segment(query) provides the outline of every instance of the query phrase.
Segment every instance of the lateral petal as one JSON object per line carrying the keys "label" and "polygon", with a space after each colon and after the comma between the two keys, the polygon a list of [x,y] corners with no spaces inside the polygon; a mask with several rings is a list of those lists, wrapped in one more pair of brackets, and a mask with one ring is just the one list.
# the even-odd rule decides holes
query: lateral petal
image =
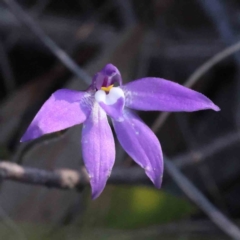
{"label": "lateral petal", "polygon": [[155,135],[147,125],[137,116],[130,110],[124,109],[124,120],[120,122],[112,119],[114,128],[116,132],[118,140],[126,152],[132,157],[134,161],[142,167],[145,171],[147,175],[157,188],[160,188],[161,186],[163,171],[163,157],[161,147],[159,141]]}
{"label": "lateral petal", "polygon": [[178,83],[173,82],[159,78],[153,78],[149,77],[133,81],[121,87],[123,89],[125,96],[125,104],[127,107],[139,110],[166,111],[176,112],[180,111],[184,111],[189,112],[207,109],[211,109],[217,111],[221,110],[212,101],[202,94],[178,84]]}
{"label": "lateral petal", "polygon": [[86,92],[82,92],[65,89],[60,89],[52,94],[49,99],[45,102],[29,126],[27,130],[21,139],[21,142],[26,141],[40,137],[45,134],[46,134],[62,130],[70,127],[74,125],[79,124],[85,121],[87,116],[90,112],[91,106],[90,94]]}
{"label": "lateral petal", "polygon": [[89,175],[92,192],[92,198],[95,199],[100,195],[104,188],[106,184],[107,180],[111,173],[112,168],[115,160],[115,147],[113,135],[110,127],[108,122],[106,114],[102,108],[95,101],[92,112],[83,125],[82,136],[82,142],[83,159],[87,170]]}

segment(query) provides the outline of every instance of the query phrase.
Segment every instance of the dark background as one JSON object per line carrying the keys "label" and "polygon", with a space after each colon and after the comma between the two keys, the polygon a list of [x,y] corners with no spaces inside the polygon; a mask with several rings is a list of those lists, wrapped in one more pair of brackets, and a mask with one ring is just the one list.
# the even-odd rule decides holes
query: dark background
{"label": "dark background", "polygon": [[[240,3],[236,0],[75,0],[68,1],[39,0],[22,0],[17,2],[43,31],[60,47],[73,58],[91,77],[106,64],[110,62],[117,66],[121,72],[125,83],[129,81],[147,76],[161,77],[184,84],[196,70],[214,56],[238,41],[240,22]],[[100,197],[95,201],[90,200],[90,188],[81,192],[56,190],[10,182],[2,182],[0,190],[0,239],[7,239],[167,239],[231,239],[220,231],[196,205],[188,199],[166,171],[164,177],[163,187],[161,191],[154,189],[150,183],[146,186],[108,185]],[[67,168],[77,169],[82,165],[80,143],[81,126],[77,126],[66,131],[50,135],[32,143],[20,144],[19,140],[34,116],[47,98],[56,90],[63,87],[80,90],[86,90],[87,86],[83,79],[77,77],[57,59],[55,55],[27,26],[22,24],[23,18],[5,4],[8,0],[0,2],[0,159],[19,163],[24,165],[46,169]],[[202,71],[198,78],[188,86],[205,94],[221,108],[221,112],[205,111],[193,113],[174,113],[155,131],[160,140],[164,153],[213,204],[236,223],[240,217],[240,137],[239,133],[240,121],[240,55],[237,49],[230,55],[222,55],[222,60],[215,64],[206,72]],[[117,157],[115,167],[136,168],[117,143]],[[153,124],[159,113],[153,112],[141,112],[140,115],[149,126]]]}

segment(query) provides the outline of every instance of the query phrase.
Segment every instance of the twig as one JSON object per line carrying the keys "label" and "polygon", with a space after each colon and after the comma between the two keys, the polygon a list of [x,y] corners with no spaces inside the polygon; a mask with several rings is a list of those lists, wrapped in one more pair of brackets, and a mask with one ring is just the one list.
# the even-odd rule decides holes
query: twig
{"label": "twig", "polygon": [[239,240],[240,238],[240,231],[238,227],[233,223],[224,215],[212,204],[207,200],[204,196],[186,177],[178,170],[174,164],[165,157],[165,165],[169,174],[170,174],[175,181],[176,183],[183,191],[198,207],[203,210],[207,216],[223,231],[234,239]]}
{"label": "twig", "polygon": [[43,32],[43,31],[23,9],[13,0],[3,0],[6,4],[12,11],[18,19],[32,31],[49,49],[64,65],[78,77],[88,84],[91,82],[91,79],[86,72],[77,65],[61,48],[59,48],[55,42]]}
{"label": "twig", "polygon": [[[208,201],[200,191],[182,174],[174,164],[165,158],[165,166],[167,171],[172,177],[176,183],[188,197],[190,199],[201,209],[206,213],[206,214],[221,230],[234,239],[240,240],[240,231],[238,227],[233,223],[212,204]],[[217,63],[219,62],[236,51],[240,50],[240,41],[238,43],[228,48],[220,53],[216,55],[204,64],[194,72],[186,82],[184,86],[192,87],[200,78],[206,72]],[[171,114],[167,112],[159,115],[160,116],[156,119],[151,128],[155,132],[161,127],[167,118]]]}
{"label": "twig", "polygon": [[[193,74],[192,73],[185,83],[184,86],[191,88],[203,75],[218,63],[230,56],[236,52],[240,50],[240,41],[235,44],[225,49],[217,54],[211,58],[198,68],[196,70]],[[167,112],[163,112],[165,113],[160,114],[155,121],[152,127],[153,131],[157,131],[158,129],[162,127],[162,126],[165,122],[171,113]]]}
{"label": "twig", "polygon": [[[67,169],[60,169],[52,171],[41,170],[36,168],[26,167],[13,163],[2,161],[0,164],[0,178],[2,179],[15,181],[30,184],[39,185],[47,187],[62,189],[73,189],[82,190],[84,186],[89,185],[89,179],[86,171],[83,167],[78,171]],[[224,231],[236,239],[240,239],[236,237],[238,233],[237,227],[233,224],[210,203],[208,201],[194,186],[170,161],[165,159],[166,167],[169,173],[180,187],[192,201],[194,201],[213,221],[217,225]],[[113,171],[109,180],[109,183],[116,184],[149,184],[150,182],[145,175],[143,170],[139,168],[122,169],[118,168]]]}
{"label": "twig", "polygon": [[[197,164],[195,165],[201,178],[201,180],[204,184],[209,194],[209,195],[214,201],[217,205],[219,207],[226,213],[227,212],[227,208],[224,200],[221,195],[221,192],[217,184],[215,179],[212,175],[209,166],[206,162],[202,162],[201,164]],[[176,117],[179,127],[187,146],[188,152],[192,152],[197,148],[198,144],[197,140],[191,130],[188,124],[187,123],[186,114],[182,113],[177,113]]]}
{"label": "twig", "polygon": [[[30,184],[37,185],[41,185],[46,187],[62,189],[73,189],[82,190],[85,186],[89,184],[89,180],[88,175],[86,171],[83,167],[78,171],[69,169],[58,169],[53,171],[49,171],[36,168],[20,166],[18,164],[5,161],[1,161],[0,164],[0,179],[10,180]],[[120,168],[114,169],[108,182],[114,184],[128,184],[132,185],[137,184],[149,184],[151,183],[145,175],[143,170],[137,167],[128,169],[124,168]]]}
{"label": "twig", "polygon": [[[178,169],[174,164],[165,157],[164,162],[165,160],[165,167],[170,176],[173,178],[176,183],[188,197],[190,199],[204,212],[206,213],[206,214],[221,230],[234,239],[238,239],[240,240],[240,231],[238,227],[233,223],[212,204],[208,201],[208,200]],[[220,141],[216,144],[214,149],[216,150],[220,150],[219,145],[223,146],[227,144],[225,139],[225,141]],[[208,149],[202,152],[204,152],[210,154],[211,154],[213,149],[208,147]],[[193,156],[192,154],[191,157],[191,162],[192,160]],[[235,137],[232,139],[235,140]],[[196,156],[198,156],[197,153]]]}
{"label": "twig", "polygon": [[[30,8],[29,11],[35,19],[40,17],[40,16],[49,3],[51,1],[49,0],[40,0],[36,2],[33,7]],[[7,50],[10,51],[15,45],[16,44],[20,37],[23,33],[20,29],[15,30],[13,29],[12,31],[7,37],[5,41]]]}
{"label": "twig", "polygon": [[[223,2],[225,1],[217,0],[206,1],[198,0],[199,4],[205,11],[208,16],[212,21],[216,27],[221,37],[225,42],[228,46],[234,43],[236,39],[236,37],[230,21],[226,10],[226,3]],[[240,99],[239,95],[240,85],[240,79],[239,81],[240,71],[239,69],[240,65],[240,55],[237,51],[233,56],[235,60],[237,67],[235,76],[236,84],[236,88],[235,92],[237,101],[235,113],[235,123],[239,130],[240,127]]]}
{"label": "twig", "polygon": [[[165,163],[165,167],[170,176],[173,178],[176,183],[182,190],[187,196],[190,199],[204,212],[206,213],[206,214],[221,230],[234,239],[236,239],[240,240],[240,231],[238,227],[233,223],[212,204],[208,201],[208,200],[178,169],[172,162],[168,160],[165,155],[164,159]],[[209,151],[205,151],[209,154],[213,154],[212,153],[209,148]],[[222,143],[221,141],[222,145],[227,145],[226,142]],[[236,136],[234,137],[233,137],[232,141],[234,141]],[[219,149],[219,144],[215,149]]]}
{"label": "twig", "polygon": [[[178,169],[175,165],[165,158],[165,166],[167,171],[183,191],[199,208],[203,210],[216,225],[223,231],[234,239],[240,239],[240,231],[236,225],[234,224],[213,205],[204,196]],[[225,58],[236,52],[240,50],[240,40],[238,43],[232,46],[217,54],[197,69],[187,80],[184,85],[188,87],[192,87],[200,78],[204,74],[211,68],[216,64]],[[159,115],[159,116],[154,122],[151,128],[155,133],[162,126],[170,114],[168,111],[164,113]]]}
{"label": "twig", "polygon": [[200,162],[204,163],[204,161],[208,159],[215,154],[216,154],[220,151],[224,151],[227,148],[236,144],[240,141],[240,134],[237,132],[233,132],[221,137],[222,138],[218,138],[213,142],[196,150],[190,151],[190,153],[183,154],[176,157],[172,159],[173,161],[178,167],[183,168],[192,164],[196,164],[197,162],[197,165],[199,172],[202,177],[202,181],[204,182],[207,189],[211,195],[215,198],[215,202],[223,209],[227,212],[226,204],[225,204],[224,200],[221,196],[221,194],[220,190],[217,185],[217,184],[212,175],[209,168],[208,169],[207,163],[203,164],[199,164]]}
{"label": "twig", "polygon": [[58,188],[63,189],[70,189],[77,188],[81,189],[85,184],[89,182],[87,174],[83,168],[79,172],[77,171],[66,169],[52,171],[48,171],[29,167],[24,167],[17,164],[3,161],[0,164],[0,177],[3,179],[10,180],[37,185],[42,185],[48,187]]}
{"label": "twig", "polygon": [[197,150],[192,151],[192,152],[180,155],[174,158],[173,159],[173,160],[177,167],[183,168],[191,164],[198,162],[204,161],[208,158],[217,153],[235,144],[240,141],[240,134],[237,132],[233,132],[235,133],[230,133],[225,135],[211,143]]}

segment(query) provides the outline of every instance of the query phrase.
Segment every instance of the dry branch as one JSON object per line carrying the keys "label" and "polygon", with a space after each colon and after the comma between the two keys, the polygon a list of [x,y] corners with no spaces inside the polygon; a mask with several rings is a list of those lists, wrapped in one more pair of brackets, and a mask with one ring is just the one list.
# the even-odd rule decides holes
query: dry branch
{"label": "dry branch", "polygon": [[0,163],[0,177],[3,179],[17,181],[19,182],[32,184],[41,185],[48,187],[51,187],[65,189],[71,189],[75,188],[80,189],[89,182],[88,176],[84,168],[82,168],[78,171],[67,169],[60,169],[52,171],[48,171],[29,167],[24,167],[17,164],[4,161]]}
{"label": "dry branch", "polygon": [[188,198],[196,204],[220,229],[233,239],[240,240],[240,230],[236,224],[234,223],[210,202],[184,175],[178,169],[174,164],[165,157],[165,167],[166,167],[169,174],[174,180],[176,183],[181,189],[188,197]]}
{"label": "dry branch", "polygon": [[45,33],[30,16],[26,13],[25,12],[18,3],[13,0],[4,0],[5,3],[20,21],[23,24],[29,28],[45,45],[67,68],[78,77],[83,81],[87,83],[88,85],[91,81],[91,79],[87,73],[77,65],[75,61],[70,58],[65,52],[65,51],[58,46],[52,39],[45,34]]}
{"label": "dry branch", "polygon": [[171,160],[180,168],[183,168],[192,164],[198,163],[206,160],[210,157],[232,146],[240,141],[240,134],[237,132],[232,132],[218,138],[212,142],[198,149],[191,152],[179,155]]}
{"label": "dry branch", "polygon": [[[50,188],[69,189],[73,189],[82,190],[84,186],[89,185],[89,178],[87,173],[84,167],[80,167],[79,171],[70,169],[57,169],[52,171],[23,166],[18,165],[18,164],[5,161],[1,161],[0,164],[0,179],[9,180],[30,184],[37,185],[41,185]],[[118,168],[114,169],[108,182],[114,184],[150,184],[150,182],[145,175],[143,170],[137,167],[131,168]]]}

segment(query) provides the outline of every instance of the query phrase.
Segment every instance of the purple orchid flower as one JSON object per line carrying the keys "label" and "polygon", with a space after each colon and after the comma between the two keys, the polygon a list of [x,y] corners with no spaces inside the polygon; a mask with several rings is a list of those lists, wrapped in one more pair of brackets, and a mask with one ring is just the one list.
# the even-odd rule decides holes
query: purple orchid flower
{"label": "purple orchid flower", "polygon": [[61,89],[53,93],[49,99],[44,104],[31,123],[21,140],[25,141],[37,138],[43,135],[65,129],[75,125],[83,123],[82,136],[81,142],[84,162],[89,175],[93,199],[97,198],[103,190],[110,175],[115,159],[115,151],[114,138],[110,126],[108,122],[107,115],[111,118],[117,137],[122,146],[132,159],[144,169],[147,175],[157,188],[161,187],[163,172],[163,157],[160,143],[155,135],[131,109],[147,111],[184,111],[189,112],[207,109],[211,109],[217,111],[221,110],[212,101],[202,94],[173,82],[159,78],[148,77],[141,79],[122,85],[122,81],[120,73],[116,67],[111,64],[107,64],[103,69],[94,76],[92,83],[88,89],[82,92],[65,89]]}

